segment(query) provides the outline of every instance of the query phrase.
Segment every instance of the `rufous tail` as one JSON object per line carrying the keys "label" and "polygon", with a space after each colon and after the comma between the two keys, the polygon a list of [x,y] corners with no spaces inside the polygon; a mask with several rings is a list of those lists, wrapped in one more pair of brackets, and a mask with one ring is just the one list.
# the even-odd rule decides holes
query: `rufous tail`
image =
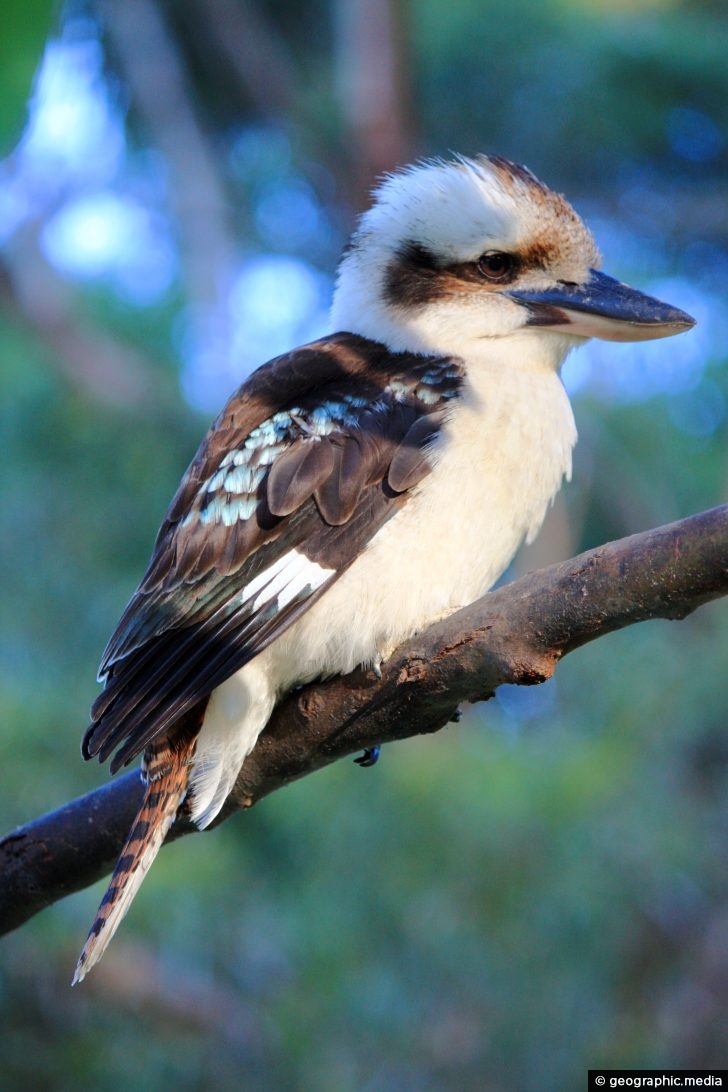
{"label": "rufous tail", "polygon": [[145,754],[143,773],[146,783],[145,795],[123,848],[77,964],[72,985],[81,982],[90,969],[100,960],[132,902],[144,878],[161,847],[187,791],[190,759],[194,750],[195,738],[185,740],[175,747],[166,741],[155,744]]}

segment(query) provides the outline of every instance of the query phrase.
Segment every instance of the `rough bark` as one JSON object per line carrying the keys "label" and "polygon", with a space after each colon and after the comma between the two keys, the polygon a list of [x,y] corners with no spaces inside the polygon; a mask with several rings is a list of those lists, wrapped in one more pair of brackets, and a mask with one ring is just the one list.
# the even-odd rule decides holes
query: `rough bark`
{"label": "rough bark", "polygon": [[[487,700],[502,683],[530,685],[549,679],[561,657],[593,639],[648,618],[681,619],[707,601],[728,594],[728,505],[596,548],[573,559],[527,575],[436,624],[400,648],[383,667],[380,679],[370,670],[302,688],[280,704],[246,764],[219,821],[293,781],[351,753],[379,744],[439,730],[451,720],[459,703]],[[0,841],[0,932],[10,931],[56,900],[95,881],[110,870],[133,819],[142,791],[137,773],[131,773],[19,829]],[[169,837],[176,838],[195,829],[179,820]]]}

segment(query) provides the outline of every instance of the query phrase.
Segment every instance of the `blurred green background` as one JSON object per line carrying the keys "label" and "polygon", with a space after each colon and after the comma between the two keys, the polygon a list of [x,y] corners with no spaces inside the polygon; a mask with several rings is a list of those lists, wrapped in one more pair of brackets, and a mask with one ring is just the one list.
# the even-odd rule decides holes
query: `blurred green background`
{"label": "blurred green background", "polygon": [[[517,572],[724,501],[728,477],[726,335],[728,331],[728,12],[722,0],[480,0],[71,0],[62,6],[6,0],[0,18],[0,367],[3,459],[0,826],[7,830],[103,782],[106,772],[78,757],[100,652],[146,563],[159,520],[209,419],[246,372],[274,354],[324,331],[336,257],[376,174],[420,155],[493,151],[523,162],[571,198],[593,227],[605,255],[604,268],[694,313],[700,325],[679,339],[636,346],[591,344],[564,369],[581,433],[574,476]],[[342,763],[277,794],[212,834],[185,839],[164,850],[104,961],[81,988],[69,991],[72,970],[102,888],[67,899],[0,943],[0,1089],[359,1090],[569,1090],[584,1087],[587,1067],[728,1067],[728,671],[728,607],[717,602],[683,623],[652,622],[605,639],[567,658],[549,685],[527,690],[507,689],[438,736],[387,747],[374,771]]]}

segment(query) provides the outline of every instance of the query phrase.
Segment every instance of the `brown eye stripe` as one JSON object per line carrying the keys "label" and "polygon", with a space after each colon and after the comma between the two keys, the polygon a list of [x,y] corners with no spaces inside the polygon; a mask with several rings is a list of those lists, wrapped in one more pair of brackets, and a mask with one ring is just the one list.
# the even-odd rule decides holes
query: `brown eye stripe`
{"label": "brown eye stripe", "polygon": [[[537,243],[517,253],[488,251],[477,260],[443,265],[429,249],[413,241],[405,241],[390,262],[384,281],[383,298],[387,304],[398,307],[413,308],[454,297],[476,284],[480,289],[496,291],[511,283],[524,271],[532,268],[545,270],[555,258],[554,250],[549,245]],[[488,271],[487,260],[502,257],[504,264],[503,274],[495,276]]]}

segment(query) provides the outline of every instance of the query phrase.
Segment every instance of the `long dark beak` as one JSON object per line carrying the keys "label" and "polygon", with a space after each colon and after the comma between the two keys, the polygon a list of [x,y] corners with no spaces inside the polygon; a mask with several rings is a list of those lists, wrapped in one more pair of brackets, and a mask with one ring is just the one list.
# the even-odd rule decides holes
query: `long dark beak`
{"label": "long dark beak", "polygon": [[558,281],[553,287],[540,291],[517,290],[508,293],[513,299],[527,307],[529,314],[527,325],[544,327],[585,337],[595,337],[615,341],[638,341],[668,337],[691,328],[696,322],[689,314],[647,295],[596,270],[591,270],[590,279],[582,285]]}

